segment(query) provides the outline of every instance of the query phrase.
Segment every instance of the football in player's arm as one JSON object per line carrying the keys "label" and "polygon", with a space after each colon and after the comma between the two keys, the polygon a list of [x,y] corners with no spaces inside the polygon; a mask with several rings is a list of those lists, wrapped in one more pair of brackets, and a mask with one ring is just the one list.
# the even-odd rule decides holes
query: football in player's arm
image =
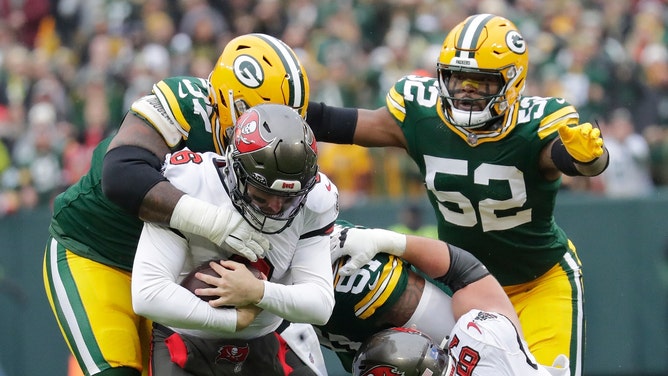
{"label": "football in player's arm", "polygon": [[[317,168],[316,140],[304,120],[294,109],[283,105],[261,104],[246,111],[236,122],[230,144],[223,156],[213,153],[196,153],[187,149],[172,153],[166,158],[164,173],[171,183],[191,196],[223,208],[237,211],[250,226],[266,235],[272,246],[266,257],[251,264],[267,277],[258,279],[244,264],[230,260],[235,255],[232,249],[218,246],[200,235],[150,223],[144,225],[133,266],[132,285],[132,302],[136,312],[154,321],[151,366],[155,375],[292,375],[318,375],[323,373],[324,365],[315,333],[309,325],[327,323],[334,305],[329,237],[338,214],[336,187]],[[198,265],[213,259],[210,265],[219,275],[197,273],[196,277],[212,286],[194,290],[202,296],[216,296],[212,300],[204,301],[180,284],[180,279]],[[302,331],[301,336],[290,336],[289,330]]]}
{"label": "football in player's arm", "polygon": [[[404,76],[387,93],[385,106],[375,110],[330,107],[320,103],[309,103],[307,118],[320,142],[351,143],[372,147],[389,146],[404,148],[417,165],[424,179],[428,196],[437,218],[439,238],[474,254],[501,283],[519,315],[529,346],[539,362],[550,363],[559,353],[569,354],[573,375],[581,375],[585,333],[581,263],[574,246],[554,219],[553,212],[562,174],[592,176],[602,173],[608,165],[609,156],[598,128],[580,120],[576,109],[563,99],[523,95],[529,64],[527,44],[516,26],[505,18],[489,14],[478,14],[469,17],[454,27],[446,36],[436,66],[437,77]],[[544,316],[545,310],[559,314]]]}

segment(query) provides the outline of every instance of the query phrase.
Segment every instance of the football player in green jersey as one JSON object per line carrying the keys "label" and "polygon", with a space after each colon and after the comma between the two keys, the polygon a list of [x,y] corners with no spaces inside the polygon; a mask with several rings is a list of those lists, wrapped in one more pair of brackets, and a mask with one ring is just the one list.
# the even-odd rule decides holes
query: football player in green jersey
{"label": "football player in green jersey", "polygon": [[88,173],[55,200],[44,261],[44,279],[47,296],[67,344],[86,375],[136,376],[148,372],[141,355],[147,351],[150,335],[150,323],[135,314],[132,308],[130,275],[143,220],[169,225],[173,228],[203,236],[220,245],[224,243],[253,261],[263,254],[270,245],[262,234],[255,230],[234,210],[226,210],[186,195],[172,187],[159,172],[166,153],[187,147],[194,151],[224,151],[226,131],[246,108],[267,102],[289,105],[304,116],[308,102],[309,88],[307,75],[292,49],[277,39],[263,34],[247,34],[234,39],[227,44],[209,78],[177,77],[167,78],[155,84],[152,93],[135,101],[116,135],[101,142],[95,149]]}
{"label": "football player in green jersey", "polygon": [[[428,196],[437,216],[440,239],[470,251],[484,264],[503,286],[515,307],[531,350],[541,364],[549,364],[560,352],[570,357],[572,375],[581,375],[584,337],[583,291],[581,265],[573,245],[554,219],[553,212],[562,174],[573,176],[594,176],[603,172],[608,165],[609,157],[599,130],[588,123],[581,123],[576,109],[563,99],[522,95],[527,76],[528,54],[526,42],[514,24],[505,18],[489,14],[472,15],[453,28],[445,38],[436,68],[437,78],[409,75],[397,81],[386,96],[386,106],[373,110],[328,107],[321,103],[310,103],[307,118],[319,141],[365,145],[403,147],[419,168],[428,190]],[[369,259],[351,259],[350,269],[364,265]]]}
{"label": "football player in green jersey", "polygon": [[[331,237],[332,261],[334,280],[335,308],[327,324],[315,327],[322,345],[335,352],[346,370],[350,371],[355,353],[366,339],[378,331],[397,326],[415,326],[439,343],[448,335],[459,317],[473,308],[495,311],[505,315],[519,328],[519,321],[511,303],[498,282],[480,262],[468,252],[438,240],[419,236],[401,234],[390,230],[354,227],[349,223],[339,220]],[[371,261],[352,273],[345,269],[348,254],[355,254],[379,249],[383,252],[372,257]]]}

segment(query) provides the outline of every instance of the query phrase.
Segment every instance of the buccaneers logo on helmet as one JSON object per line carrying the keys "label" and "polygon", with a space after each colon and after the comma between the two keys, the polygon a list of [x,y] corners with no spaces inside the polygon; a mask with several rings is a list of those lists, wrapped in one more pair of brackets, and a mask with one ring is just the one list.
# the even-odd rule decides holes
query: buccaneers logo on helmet
{"label": "buccaneers logo on helmet", "polygon": [[236,149],[242,153],[252,152],[266,147],[272,140],[266,140],[262,137],[262,133],[259,128],[260,124],[260,114],[255,110],[251,109],[241,117],[238,119],[238,123],[235,129],[235,137],[234,137]]}

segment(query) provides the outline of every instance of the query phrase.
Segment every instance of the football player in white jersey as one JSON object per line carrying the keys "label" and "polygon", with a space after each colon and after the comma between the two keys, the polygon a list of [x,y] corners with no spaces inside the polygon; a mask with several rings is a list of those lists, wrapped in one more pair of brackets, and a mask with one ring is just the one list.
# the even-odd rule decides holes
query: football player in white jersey
{"label": "football player in white jersey", "polygon": [[[213,153],[196,153],[186,149],[168,155],[163,170],[170,182],[188,194],[217,206],[235,208],[251,226],[265,234],[272,245],[265,258],[249,263],[264,274],[262,278],[255,277],[243,263],[229,260],[235,253],[201,236],[150,223],[144,225],[133,266],[132,287],[133,306],[136,312],[154,321],[151,361],[153,373],[161,376],[208,375],[316,375],[326,373],[315,334],[309,325],[289,325],[285,336],[285,322],[323,324],[328,321],[334,305],[329,236],[338,214],[337,189],[326,176],[318,172],[315,138],[300,114],[285,105],[261,104],[245,112],[237,121],[232,139],[223,156]],[[208,303],[180,285],[181,279],[196,267],[212,259],[211,266],[220,276],[197,274],[199,279],[212,287],[196,290],[198,295],[216,297]],[[296,330],[316,344],[312,348],[292,341]]]}
{"label": "football player in white jersey", "polygon": [[416,328],[396,327],[387,329],[374,334],[361,346],[354,359],[353,376],[391,375],[415,376],[568,376],[570,372],[568,358],[564,355],[558,355],[551,366],[539,365],[528,349],[528,345],[513,323],[502,314],[474,309],[461,316],[452,330],[447,343],[437,344],[427,335]]}

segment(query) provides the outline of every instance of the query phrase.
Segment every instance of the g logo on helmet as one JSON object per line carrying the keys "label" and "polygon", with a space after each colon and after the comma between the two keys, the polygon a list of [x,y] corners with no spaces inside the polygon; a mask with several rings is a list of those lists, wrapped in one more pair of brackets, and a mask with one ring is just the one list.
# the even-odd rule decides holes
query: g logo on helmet
{"label": "g logo on helmet", "polygon": [[269,142],[263,138],[259,126],[259,114],[256,110],[252,109],[245,113],[239,118],[235,127],[234,142],[237,150],[242,153],[252,152],[267,146]]}
{"label": "g logo on helmet", "polygon": [[363,372],[360,376],[403,376],[404,372],[399,371],[395,366],[383,365],[379,365],[371,368]]}
{"label": "g logo on helmet", "polygon": [[250,88],[256,88],[261,86],[264,80],[264,73],[261,66],[256,59],[248,55],[240,55],[234,60],[233,67],[233,71],[239,82]]}
{"label": "g logo on helmet", "polygon": [[524,39],[520,33],[515,30],[510,30],[506,35],[505,41],[509,49],[513,52],[517,54],[523,54],[526,50],[526,43]]}

